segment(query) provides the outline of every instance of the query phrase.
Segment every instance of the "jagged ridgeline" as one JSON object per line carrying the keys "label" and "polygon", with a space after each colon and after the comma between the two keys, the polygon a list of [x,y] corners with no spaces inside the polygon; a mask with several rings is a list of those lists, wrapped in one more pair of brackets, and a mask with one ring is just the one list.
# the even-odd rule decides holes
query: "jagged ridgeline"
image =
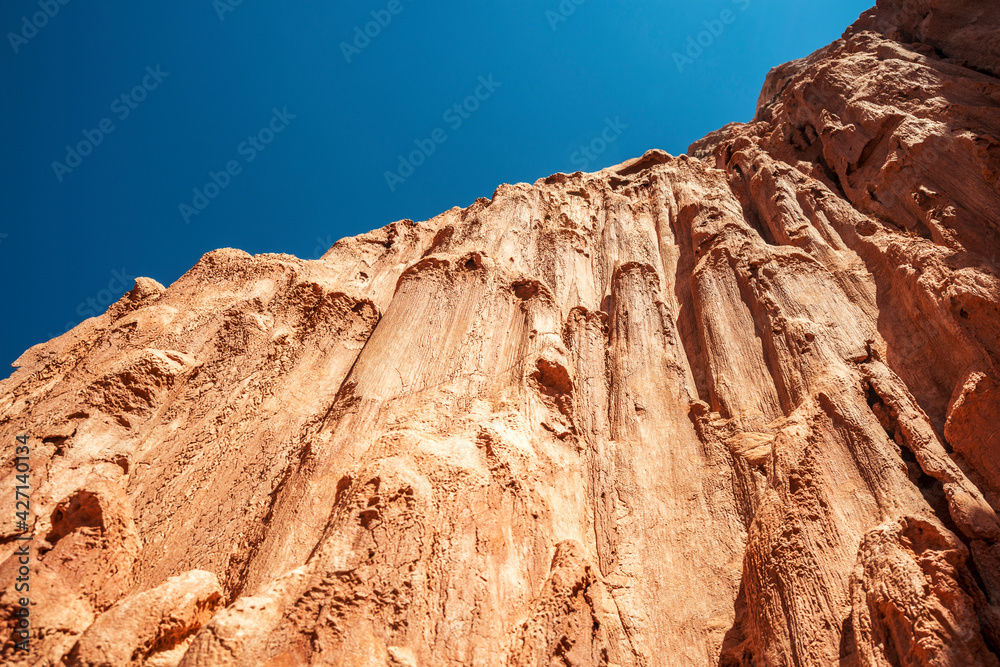
{"label": "jagged ridgeline", "polygon": [[492,197],[424,222],[403,221],[335,244],[320,261],[215,250],[169,288],[144,278],[108,312],[24,353],[14,376],[0,384],[1,488],[17,486],[16,436],[29,436],[34,524],[29,656],[15,650],[22,617],[16,517],[0,516],[2,660],[9,665],[287,665],[948,666],[1000,665],[1000,371],[1000,5],[956,0],[889,0],[865,15],[833,45],[769,74],[754,121],[725,127],[677,158],[658,151],[596,173],[557,174],[532,184],[502,185]]}

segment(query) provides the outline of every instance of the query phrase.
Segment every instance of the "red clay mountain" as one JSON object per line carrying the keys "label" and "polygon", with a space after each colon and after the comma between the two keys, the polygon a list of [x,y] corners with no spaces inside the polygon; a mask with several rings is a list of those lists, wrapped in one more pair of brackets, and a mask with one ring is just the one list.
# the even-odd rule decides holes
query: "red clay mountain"
{"label": "red clay mountain", "polygon": [[[830,47],[770,72],[753,123],[728,125],[675,158],[658,151],[596,173],[556,174],[532,184],[502,185],[492,197],[424,222],[403,221],[336,244],[318,261],[221,249],[209,254],[168,289],[145,277],[109,311],[22,355],[14,376],[0,383],[0,489],[18,486],[17,436],[28,435],[31,490],[30,595],[17,591],[24,542],[13,511],[0,516],[0,614],[3,664],[114,666],[318,665],[707,666],[999,666],[1000,630],[1000,4],[969,0],[882,0]],[[31,653],[17,651],[26,612]]]}

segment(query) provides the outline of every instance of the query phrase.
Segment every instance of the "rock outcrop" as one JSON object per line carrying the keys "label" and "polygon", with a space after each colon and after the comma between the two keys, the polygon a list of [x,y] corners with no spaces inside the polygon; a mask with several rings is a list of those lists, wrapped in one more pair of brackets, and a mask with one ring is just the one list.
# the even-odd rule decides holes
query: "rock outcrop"
{"label": "rock outcrop", "polygon": [[226,250],[211,252],[168,289],[146,278],[104,314],[22,355],[17,373],[0,384],[0,487],[15,494],[15,436],[30,436],[32,539],[30,654],[17,651],[19,529],[12,511],[0,517],[0,656],[7,665],[485,665],[1000,666],[1000,144],[1000,9],[974,0],[882,0],[830,47],[770,72],[754,121],[716,131],[678,158],[657,151],[597,173],[556,174],[532,184],[502,185],[492,197],[421,223],[406,220],[336,244],[318,261]]}

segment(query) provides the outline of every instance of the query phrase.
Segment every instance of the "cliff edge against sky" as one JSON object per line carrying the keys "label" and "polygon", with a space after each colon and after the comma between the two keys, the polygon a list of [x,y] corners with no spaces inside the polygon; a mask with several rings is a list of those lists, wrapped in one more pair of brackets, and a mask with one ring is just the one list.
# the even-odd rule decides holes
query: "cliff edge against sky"
{"label": "cliff edge against sky", "polygon": [[1000,77],[1000,4],[968,0],[888,0],[864,15],[833,45],[770,72],[752,123],[727,125],[676,158],[658,151],[596,173],[556,174],[532,184],[500,185],[493,197],[423,222],[402,221],[336,244],[318,261],[224,249],[210,253],[168,289],[145,277],[106,313],[22,355],[17,373],[0,383],[1,489],[17,486],[16,436],[31,437],[30,653],[19,652],[21,530],[12,511],[0,518],[1,658],[10,665],[389,665],[1000,666]]}

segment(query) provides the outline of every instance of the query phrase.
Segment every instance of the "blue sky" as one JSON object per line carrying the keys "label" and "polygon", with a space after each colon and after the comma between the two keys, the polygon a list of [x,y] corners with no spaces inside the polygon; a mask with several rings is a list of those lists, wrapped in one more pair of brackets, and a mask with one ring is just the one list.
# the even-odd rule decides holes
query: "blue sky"
{"label": "blue sky", "polygon": [[405,218],[420,220],[491,194],[502,182],[530,182],[558,171],[597,170],[657,147],[678,155],[694,140],[728,122],[750,120],[765,74],[773,66],[808,54],[836,39],[873,0],[808,3],[760,0],[658,1],[541,0],[534,2],[426,2],[419,0],[266,3],[255,0],[129,3],[75,0],[7,0],[0,9],[0,74],[3,144],[0,255],[7,283],[0,307],[8,317],[0,345],[0,378],[22,351],[103,310],[143,274],[169,285],[212,248],[237,247],[252,253],[285,252],[312,259],[337,240]]}

